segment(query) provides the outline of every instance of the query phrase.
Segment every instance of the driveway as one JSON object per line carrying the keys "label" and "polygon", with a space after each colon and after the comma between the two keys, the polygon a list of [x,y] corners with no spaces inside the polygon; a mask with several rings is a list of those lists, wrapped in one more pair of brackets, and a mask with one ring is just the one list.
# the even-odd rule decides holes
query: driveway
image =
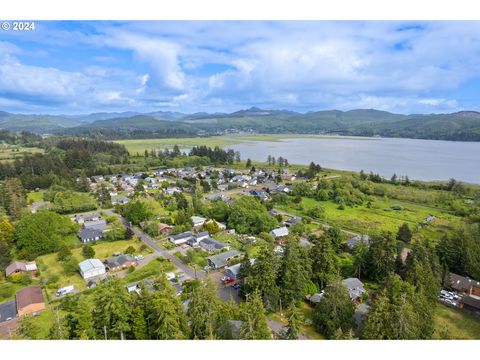
{"label": "driveway", "polygon": [[215,271],[217,272],[212,272],[208,275],[210,279],[214,282],[217,287],[220,298],[224,301],[228,301],[233,298],[236,304],[240,304],[239,289],[234,289],[232,285],[224,285],[221,280],[224,276],[223,272]]}

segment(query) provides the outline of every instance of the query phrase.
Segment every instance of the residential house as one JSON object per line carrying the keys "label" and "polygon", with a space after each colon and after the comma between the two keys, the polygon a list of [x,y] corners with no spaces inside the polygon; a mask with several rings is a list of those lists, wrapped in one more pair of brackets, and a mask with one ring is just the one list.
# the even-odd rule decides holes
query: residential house
{"label": "residential house", "polygon": [[5,270],[5,272],[7,277],[15,274],[22,273],[34,274],[37,270],[37,267],[36,262],[24,262],[16,261],[9,264]]}
{"label": "residential house", "polygon": [[137,265],[137,262],[134,257],[130,254],[123,254],[125,255],[121,255],[115,256],[106,260],[105,264],[107,269],[111,271],[115,271]]}
{"label": "residential house", "polygon": [[28,314],[37,314],[45,309],[45,303],[41,287],[37,285],[33,285],[22,289],[17,292],[15,297],[16,305],[18,316],[22,316]]}
{"label": "residential house", "polygon": [[364,288],[363,283],[357,278],[347,278],[342,281],[342,283],[347,289],[350,297],[352,301],[357,302],[362,296],[366,291]]}
{"label": "residential house", "polygon": [[164,189],[165,194],[170,195],[172,195],[178,192],[179,193],[182,191],[177,187],[166,187],[168,188]]}
{"label": "residential house", "polygon": [[240,279],[240,277],[241,263],[237,263],[239,264],[236,264],[226,268],[224,272],[225,276],[236,280]]}
{"label": "residential house", "polygon": [[299,217],[289,217],[284,223],[285,226],[288,227],[289,227],[301,222],[303,220]]}
{"label": "residential house", "polygon": [[268,200],[269,198],[269,194],[264,191],[256,190],[252,190],[248,193],[250,193],[250,195],[257,197],[261,200]]}
{"label": "residential house", "polygon": [[188,231],[183,233],[175,235],[171,235],[168,239],[175,245],[177,246],[180,245],[187,243],[193,236],[192,232]]}
{"label": "residential house", "polygon": [[460,304],[460,307],[468,309],[473,311],[480,312],[480,296],[470,295],[463,297]]}
{"label": "residential house", "polygon": [[198,228],[200,228],[207,220],[207,219],[202,217],[196,216],[192,216],[191,219],[193,223],[193,227]]}
{"label": "residential house", "polygon": [[129,198],[124,196],[115,196],[111,198],[111,201],[112,205],[121,204],[121,205],[125,204],[129,202]]}
{"label": "residential house", "polygon": [[220,269],[226,267],[231,259],[239,257],[241,255],[238,251],[234,250],[230,250],[228,251],[207,257],[207,261],[209,266],[214,269]]}
{"label": "residential house", "polygon": [[199,241],[199,246],[205,250],[211,252],[215,252],[219,250],[227,249],[230,248],[226,245],[216,240],[209,237],[206,238]]}
{"label": "residential house", "polygon": [[86,243],[103,239],[104,235],[103,231],[96,229],[90,229],[82,228],[78,233],[77,235],[83,243]]}
{"label": "residential house", "polygon": [[159,223],[158,226],[158,230],[160,234],[166,235],[170,235],[174,229],[173,226],[171,226],[167,224],[163,223]]}
{"label": "residential house", "polygon": [[469,278],[452,273],[447,274],[447,284],[449,284],[451,288],[462,294],[480,296],[480,282]]}
{"label": "residential house", "polygon": [[353,250],[355,247],[357,243],[362,242],[366,243],[368,245],[370,242],[370,237],[367,235],[355,235],[355,236],[348,239],[347,242],[347,247],[351,250]]}
{"label": "residential house", "polygon": [[289,232],[287,227],[285,225],[284,227],[280,227],[272,230],[268,233],[276,239],[288,236]]}
{"label": "residential house", "polygon": [[106,273],[106,269],[105,266],[100,260],[96,259],[88,259],[83,261],[79,264],[80,272],[81,276],[85,279],[87,279],[102,275]]}

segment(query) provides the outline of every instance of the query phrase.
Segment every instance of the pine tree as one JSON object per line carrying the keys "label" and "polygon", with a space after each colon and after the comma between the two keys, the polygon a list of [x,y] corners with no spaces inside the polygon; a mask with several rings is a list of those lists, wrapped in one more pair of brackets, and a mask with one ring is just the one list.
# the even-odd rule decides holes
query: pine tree
{"label": "pine tree", "polygon": [[290,237],[287,241],[280,271],[279,280],[280,289],[283,302],[284,305],[287,306],[299,300],[303,300],[304,290],[305,286],[309,280],[307,269],[308,262],[306,262],[296,237]]}
{"label": "pine tree", "polygon": [[89,244],[87,244],[83,246],[82,250],[82,254],[86,259],[90,259],[94,257],[95,255],[95,251],[91,245]]}
{"label": "pine tree", "polygon": [[364,242],[365,241],[360,241],[355,245],[353,253],[354,257],[354,265],[357,277],[361,279],[362,274],[368,263],[368,255],[369,247],[368,243]]}
{"label": "pine tree", "polygon": [[139,340],[149,340],[147,324],[145,314],[143,309],[140,305],[133,307],[131,319],[132,318],[131,330],[134,339]]}
{"label": "pine tree", "polygon": [[242,306],[242,318],[243,322],[240,329],[241,338],[247,340],[254,340],[271,339],[270,331],[268,327],[267,320],[260,292],[259,291],[255,291],[249,295],[247,301]]}
{"label": "pine tree", "polygon": [[313,246],[310,251],[310,256],[312,263],[312,280],[317,284],[320,289],[323,289],[333,278],[338,271],[337,265],[333,248],[331,241],[328,237],[324,236],[313,238]]}
{"label": "pine tree", "polygon": [[218,336],[219,322],[219,306],[220,300],[215,286],[211,279],[207,279],[205,283],[202,284],[193,290],[190,303],[189,305],[188,316],[190,320],[191,333],[192,339],[214,339]]}
{"label": "pine tree", "polygon": [[328,338],[334,338],[340,328],[342,335],[351,329],[353,324],[352,319],[354,312],[354,307],[347,290],[340,280],[339,278],[335,278],[326,288],[323,296],[319,304],[317,304],[314,310],[314,324],[318,330]]}
{"label": "pine tree", "polygon": [[404,223],[399,227],[396,238],[401,241],[408,243],[412,240],[412,233],[407,223]]}
{"label": "pine tree", "polygon": [[303,321],[303,317],[299,307],[297,303],[291,303],[287,310],[287,317],[288,321],[287,330],[285,334],[285,339],[290,340],[295,340],[299,338],[300,327]]}
{"label": "pine tree", "polygon": [[369,277],[375,280],[382,280],[395,270],[395,261],[397,253],[396,243],[395,239],[391,233],[381,233],[371,237],[369,247],[368,262],[368,266],[367,268]]}

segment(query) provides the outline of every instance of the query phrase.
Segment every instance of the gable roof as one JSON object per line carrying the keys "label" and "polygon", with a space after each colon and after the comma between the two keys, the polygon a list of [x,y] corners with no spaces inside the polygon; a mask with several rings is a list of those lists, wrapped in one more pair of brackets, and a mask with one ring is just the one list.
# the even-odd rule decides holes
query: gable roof
{"label": "gable roof", "polygon": [[82,241],[85,240],[94,239],[98,237],[98,238],[102,238],[103,236],[103,231],[99,229],[93,228],[83,228],[79,231],[78,236]]}
{"label": "gable roof", "polygon": [[226,247],[226,245],[216,240],[209,237],[206,238],[201,240],[200,242],[200,246],[214,249],[215,250],[220,250]]}
{"label": "gable roof", "polygon": [[98,259],[88,259],[79,263],[80,271],[83,273],[97,269],[105,269],[105,267],[103,263]]}
{"label": "gable roof", "polygon": [[113,268],[120,267],[129,262],[135,262],[135,261],[134,257],[130,254],[125,254],[116,256],[112,257],[107,260],[107,265],[109,268]]}
{"label": "gable roof", "polygon": [[480,297],[472,295],[468,296],[464,296],[462,300],[463,304],[473,307],[477,309],[480,309]]}
{"label": "gable roof", "polygon": [[44,303],[44,298],[42,292],[41,287],[37,285],[24,288],[20,290],[16,293],[16,305],[18,310],[22,309],[29,305],[33,304]]}
{"label": "gable roof", "polygon": [[449,273],[449,281],[452,288],[459,291],[468,291],[474,286],[480,286],[480,282],[475,280],[471,279],[468,277],[461,276],[453,273]]}
{"label": "gable roof", "polygon": [[18,261],[14,261],[10,265],[9,264],[5,270],[6,274],[6,276],[10,276],[13,273],[17,271],[25,271],[25,263]]}
{"label": "gable roof", "polygon": [[214,264],[217,268],[219,267],[223,267],[227,265],[228,260],[232,259],[232,258],[240,256],[240,253],[236,250],[230,250],[225,252],[207,257],[207,261],[208,260]]}
{"label": "gable roof", "polygon": [[272,230],[270,233],[271,235],[275,237],[279,237],[288,236],[289,232],[287,227],[285,225],[284,227],[280,227]]}

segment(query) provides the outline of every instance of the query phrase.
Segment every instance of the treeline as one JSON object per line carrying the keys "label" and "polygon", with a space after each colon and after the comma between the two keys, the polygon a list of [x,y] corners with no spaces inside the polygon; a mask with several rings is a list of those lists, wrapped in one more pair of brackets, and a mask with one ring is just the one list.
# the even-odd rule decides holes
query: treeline
{"label": "treeline", "polygon": [[59,141],[44,154],[37,153],[19,158],[13,162],[7,163],[0,163],[0,180],[16,177],[20,179],[26,189],[47,188],[54,184],[68,185],[73,188],[75,178],[83,173],[89,176],[100,172],[105,173],[109,173],[108,166],[123,164],[128,164],[129,160],[127,151],[122,145],[94,140],[67,139],[63,139]]}
{"label": "treeline", "polygon": [[[165,277],[163,272],[154,281],[153,290],[142,286],[139,294],[127,292],[121,280],[112,279],[100,285],[88,294],[65,297],[58,306],[58,310],[62,310],[62,316],[57,316],[49,331],[49,339],[111,340],[116,339],[146,340],[203,339],[271,339],[264,308],[258,294],[252,294],[249,300],[239,306],[232,301],[224,303],[219,297],[215,286],[211,280],[202,281],[194,280],[185,282],[184,291],[180,298],[176,296],[175,290]],[[26,316],[21,320],[16,337],[26,339],[36,339],[40,330],[32,317]]]}
{"label": "treeline", "polygon": [[190,156],[203,156],[209,158],[213,164],[221,164],[230,165],[235,162],[233,161],[240,162],[240,153],[233,150],[232,149],[224,150],[217,146],[212,148],[205,146],[194,146],[190,152]]}
{"label": "treeline", "polygon": [[42,140],[41,136],[27,131],[23,131],[18,133],[9,131],[8,130],[0,129],[0,142],[4,141],[3,142],[14,145],[37,146]]}

